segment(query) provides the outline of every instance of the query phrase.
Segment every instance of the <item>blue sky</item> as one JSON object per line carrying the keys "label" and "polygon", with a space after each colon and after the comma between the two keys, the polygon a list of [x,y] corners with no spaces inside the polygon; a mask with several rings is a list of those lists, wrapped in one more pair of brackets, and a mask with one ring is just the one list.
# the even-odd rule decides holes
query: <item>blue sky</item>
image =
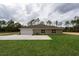
{"label": "blue sky", "polygon": [[45,21],[49,20],[54,21],[56,20],[61,21],[69,20],[73,19],[74,16],[79,16],[79,4],[77,3],[26,3],[24,0],[22,1],[17,2],[19,1],[12,2],[14,1],[4,2],[5,1],[3,0],[3,2],[0,2],[0,20],[3,19],[8,20],[12,18],[15,20],[13,21],[17,21],[23,24],[25,24],[29,21],[34,18],[40,18],[40,20]]}

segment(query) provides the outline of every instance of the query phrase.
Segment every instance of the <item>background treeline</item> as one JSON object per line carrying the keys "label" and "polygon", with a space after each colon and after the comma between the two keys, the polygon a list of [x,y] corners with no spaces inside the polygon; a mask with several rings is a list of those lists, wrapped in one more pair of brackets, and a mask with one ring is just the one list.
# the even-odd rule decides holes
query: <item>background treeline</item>
{"label": "background treeline", "polygon": [[[77,16],[75,16],[72,20],[68,20],[62,21],[61,22],[57,21],[57,20],[52,22],[51,20],[47,20],[46,22],[44,21],[40,21],[40,19],[39,18],[33,19],[28,22],[27,21],[27,26],[38,25],[39,24],[51,26],[61,27],[65,28],[62,30],[65,32],[79,32],[79,17]],[[27,27],[23,25],[22,26],[19,22],[15,22],[12,20],[7,21],[3,20],[0,20],[0,32],[18,32],[19,30],[19,28],[23,27]]]}
{"label": "background treeline", "polygon": [[79,16],[75,16],[72,20],[68,21],[65,21],[65,26],[64,31],[67,32],[79,32]]}
{"label": "background treeline", "polygon": [[22,26],[19,22],[15,22],[12,20],[6,21],[4,20],[0,20],[0,32],[18,32],[20,27]]}
{"label": "background treeline", "polygon": [[57,21],[57,20],[52,22],[51,20],[47,20],[46,22],[42,21],[41,22],[39,18],[35,19],[32,20],[27,23],[28,26],[39,24],[47,25],[50,26],[63,27],[63,31],[66,32],[79,32],[79,16],[76,16],[72,19],[70,19],[62,21]]}

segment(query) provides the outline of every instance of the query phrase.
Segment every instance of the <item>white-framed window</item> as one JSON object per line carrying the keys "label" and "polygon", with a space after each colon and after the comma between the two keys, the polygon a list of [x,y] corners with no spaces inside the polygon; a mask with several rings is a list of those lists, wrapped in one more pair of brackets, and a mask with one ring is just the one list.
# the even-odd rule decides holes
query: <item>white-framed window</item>
{"label": "white-framed window", "polygon": [[52,29],[52,33],[56,33],[56,30],[54,29]]}
{"label": "white-framed window", "polygon": [[45,33],[45,29],[43,29],[42,28],[41,33]]}

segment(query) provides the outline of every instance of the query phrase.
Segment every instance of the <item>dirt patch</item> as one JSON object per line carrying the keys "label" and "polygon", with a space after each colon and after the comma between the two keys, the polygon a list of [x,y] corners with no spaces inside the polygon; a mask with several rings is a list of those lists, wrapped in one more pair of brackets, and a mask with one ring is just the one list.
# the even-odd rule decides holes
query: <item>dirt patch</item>
{"label": "dirt patch", "polygon": [[63,32],[63,34],[67,34],[74,35],[79,35],[79,33],[75,32]]}

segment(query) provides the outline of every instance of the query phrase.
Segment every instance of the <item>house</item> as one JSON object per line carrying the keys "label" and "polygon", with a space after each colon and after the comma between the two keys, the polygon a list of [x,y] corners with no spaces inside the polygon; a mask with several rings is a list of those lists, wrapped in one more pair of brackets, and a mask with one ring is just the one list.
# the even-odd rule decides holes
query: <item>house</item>
{"label": "house", "polygon": [[62,28],[54,26],[41,25],[39,24],[40,25],[36,25],[28,26],[24,28],[20,28],[20,34],[23,35],[31,35],[36,34],[34,35],[43,34],[61,34],[63,30]]}

